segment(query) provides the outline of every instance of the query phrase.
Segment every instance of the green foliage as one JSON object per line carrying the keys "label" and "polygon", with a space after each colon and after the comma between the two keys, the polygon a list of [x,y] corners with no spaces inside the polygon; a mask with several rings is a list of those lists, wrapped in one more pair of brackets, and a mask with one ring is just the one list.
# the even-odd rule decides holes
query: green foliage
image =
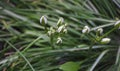
{"label": "green foliage", "polygon": [[[118,29],[119,27],[119,23],[118,25],[120,18],[120,13],[119,0],[0,0],[0,71],[54,71],[60,71],[59,66],[65,62],[65,63],[69,63],[69,61],[78,62],[79,66],[79,71],[119,71],[120,65],[120,33]],[[50,42],[50,38],[45,33],[45,26],[48,27],[52,27],[56,30],[56,27],[60,27],[63,20],[62,18],[64,18],[64,22],[68,24],[67,29],[68,30],[66,35],[62,36],[62,44],[58,44],[54,45],[55,49],[53,50]],[[102,39],[107,37],[111,39],[110,43],[104,44],[100,43]],[[83,35],[82,30],[85,26],[89,26],[90,30],[89,33],[84,34]],[[44,20],[44,24],[40,24],[40,19],[41,15],[46,17],[41,20]],[[96,31],[100,28],[104,29],[102,33],[101,33],[100,29],[97,33]],[[47,21],[47,26],[45,23],[46,23],[45,18],[49,19]],[[57,39],[55,39],[54,42],[55,44]],[[58,37],[56,34],[54,38]],[[88,27],[87,30],[88,32]]]}
{"label": "green foliage", "polygon": [[79,64],[75,62],[67,62],[63,64],[60,66],[60,70],[61,69],[64,71],[78,71],[79,67]]}

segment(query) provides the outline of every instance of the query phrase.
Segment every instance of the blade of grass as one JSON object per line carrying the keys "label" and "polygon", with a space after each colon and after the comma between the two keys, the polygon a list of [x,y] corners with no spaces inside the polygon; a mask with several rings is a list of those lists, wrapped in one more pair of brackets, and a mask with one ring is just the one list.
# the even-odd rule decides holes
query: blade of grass
{"label": "blade of grass", "polygon": [[97,65],[103,57],[109,50],[106,50],[102,52],[96,60],[92,66],[88,71],[93,71]]}
{"label": "blade of grass", "polygon": [[5,40],[6,42],[18,52],[28,64],[30,67],[32,71],[36,71],[35,70],[28,60],[17,48],[12,45],[9,41]]}

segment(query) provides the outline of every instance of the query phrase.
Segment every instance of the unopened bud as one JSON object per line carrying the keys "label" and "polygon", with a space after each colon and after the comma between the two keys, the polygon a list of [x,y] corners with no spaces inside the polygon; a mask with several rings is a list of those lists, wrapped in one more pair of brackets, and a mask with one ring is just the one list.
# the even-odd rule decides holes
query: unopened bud
{"label": "unopened bud", "polygon": [[51,34],[51,31],[46,32],[48,33],[48,36],[51,36],[52,32]]}
{"label": "unopened bud", "polygon": [[40,23],[44,25],[47,24],[47,18],[44,16],[43,15],[40,19]]}
{"label": "unopened bud", "polygon": [[50,31],[53,33],[55,33],[55,29],[52,27],[50,27]]}
{"label": "unopened bud", "polygon": [[59,33],[63,31],[64,28],[65,30],[65,26],[63,25],[59,27],[57,31]]}
{"label": "unopened bud", "polygon": [[87,26],[85,26],[82,31],[82,33],[89,33],[90,32],[90,28]]}
{"label": "unopened bud", "polygon": [[118,21],[114,24],[114,26],[119,28],[120,30],[120,20]]}
{"label": "unopened bud", "polygon": [[67,29],[65,28],[63,31],[63,33],[67,34],[65,33],[67,33]]}
{"label": "unopened bud", "polygon": [[55,29],[54,31],[53,27],[50,27],[49,31],[47,32],[48,34],[48,36],[50,36],[55,33]]}
{"label": "unopened bud", "polygon": [[103,33],[103,29],[102,28],[98,28],[97,31],[100,35],[101,34]]}
{"label": "unopened bud", "polygon": [[58,28],[60,26],[61,26],[64,21],[64,19],[62,18],[60,18],[57,23]]}
{"label": "unopened bud", "polygon": [[103,38],[101,41],[102,44],[106,44],[110,42],[112,40],[109,38]]}
{"label": "unopened bud", "polygon": [[67,27],[68,24],[67,23],[63,26]]}
{"label": "unopened bud", "polygon": [[56,44],[57,42],[57,44],[62,43],[62,41],[61,37],[58,37],[57,40]]}

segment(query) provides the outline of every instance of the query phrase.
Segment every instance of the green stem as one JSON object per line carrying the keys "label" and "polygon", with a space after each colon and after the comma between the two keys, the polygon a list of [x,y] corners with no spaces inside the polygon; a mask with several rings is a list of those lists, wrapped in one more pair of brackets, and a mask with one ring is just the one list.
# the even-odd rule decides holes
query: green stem
{"label": "green stem", "polygon": [[116,27],[115,27],[109,31],[99,38],[99,40],[100,40],[108,35],[112,32],[118,28]]}
{"label": "green stem", "polygon": [[20,54],[30,67],[32,70],[32,71],[36,71],[35,70],[28,60],[22,53],[22,52],[19,51],[16,47],[12,45],[9,41],[5,40],[10,46],[14,48],[17,52],[18,53]]}
{"label": "green stem", "polygon": [[42,39],[42,35],[41,35],[38,37],[26,47],[22,52],[23,53],[35,43],[39,40],[40,40],[41,37]]}
{"label": "green stem", "polygon": [[52,49],[55,49],[54,44],[54,40],[53,42],[54,39],[52,34],[50,37],[50,42]]}
{"label": "green stem", "polygon": [[94,41],[90,46],[89,49],[89,51],[91,51],[93,46],[95,43]]}

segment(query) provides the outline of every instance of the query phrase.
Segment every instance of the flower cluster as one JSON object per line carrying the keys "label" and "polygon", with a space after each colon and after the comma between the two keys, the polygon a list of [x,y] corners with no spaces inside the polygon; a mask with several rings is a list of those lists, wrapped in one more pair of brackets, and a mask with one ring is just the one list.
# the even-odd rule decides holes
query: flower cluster
{"label": "flower cluster", "polygon": [[57,44],[62,43],[62,41],[61,36],[67,33],[67,24],[64,24],[64,19],[62,18],[60,18],[57,23],[57,26],[56,33],[58,33],[58,36],[56,44],[57,42]]}
{"label": "flower cluster", "polygon": [[[106,34],[102,35],[103,33],[103,29],[101,28],[99,28],[95,30],[97,35],[97,38],[94,40],[98,40],[96,41],[99,42],[102,44],[107,44],[112,40],[109,38],[103,38],[106,37]],[[83,30],[82,28],[82,33],[85,34],[91,33],[90,32],[91,30],[89,26],[84,26]],[[115,27],[115,29],[120,29],[120,20],[118,21],[116,21],[114,25]],[[110,30],[110,32],[111,32],[111,31]]]}
{"label": "flower cluster", "polygon": [[61,37],[65,34],[67,33],[67,24],[64,23],[64,19],[62,18],[59,19],[57,23],[56,27],[52,27],[51,25],[51,27],[47,27],[46,25],[48,22],[47,23],[47,18],[44,16],[43,15],[40,19],[40,23],[45,27],[45,30],[47,34],[50,39],[50,41],[52,45],[53,48],[54,46],[54,41],[56,38],[56,44],[58,44],[62,43],[62,38]]}
{"label": "flower cluster", "polygon": [[[102,39],[99,37],[98,37],[94,40],[98,40],[96,41],[99,42],[102,44],[106,44],[110,42],[112,40],[109,38],[102,38]],[[84,26],[83,30],[82,31],[83,34],[87,34],[90,33],[91,30],[89,26]],[[101,28],[99,28],[95,30],[97,35],[100,36],[98,35],[102,35],[103,31],[103,29]]]}

